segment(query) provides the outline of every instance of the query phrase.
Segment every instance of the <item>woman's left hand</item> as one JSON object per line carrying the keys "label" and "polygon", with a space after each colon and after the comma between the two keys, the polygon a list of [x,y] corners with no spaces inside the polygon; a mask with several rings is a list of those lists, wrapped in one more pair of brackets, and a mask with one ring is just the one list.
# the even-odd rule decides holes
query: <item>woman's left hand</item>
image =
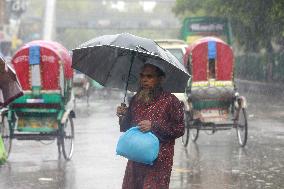
{"label": "woman's left hand", "polygon": [[148,120],[144,120],[138,123],[138,125],[139,129],[143,132],[147,132],[151,130],[152,126],[152,122]]}

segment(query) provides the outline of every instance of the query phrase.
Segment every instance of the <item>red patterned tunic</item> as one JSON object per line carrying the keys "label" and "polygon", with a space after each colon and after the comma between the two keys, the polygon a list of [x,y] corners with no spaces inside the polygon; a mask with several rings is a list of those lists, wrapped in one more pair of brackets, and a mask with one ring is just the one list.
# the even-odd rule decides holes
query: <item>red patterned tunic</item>
{"label": "red patterned tunic", "polygon": [[152,121],[152,132],[160,139],[160,149],[158,157],[152,166],[134,162],[129,160],[125,172],[122,189],[168,189],[169,185],[173,161],[175,139],[183,135],[184,131],[183,112],[183,108],[181,103],[173,94],[166,92],[161,92],[157,97],[153,99],[151,103],[147,104],[135,99],[131,102],[128,114],[124,120],[120,124],[128,127],[136,125],[143,120],[148,120]]}

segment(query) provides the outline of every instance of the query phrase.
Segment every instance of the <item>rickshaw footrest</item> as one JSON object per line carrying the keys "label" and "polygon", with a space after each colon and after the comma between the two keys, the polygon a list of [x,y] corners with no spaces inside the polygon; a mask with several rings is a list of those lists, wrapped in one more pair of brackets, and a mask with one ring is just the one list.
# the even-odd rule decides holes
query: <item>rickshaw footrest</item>
{"label": "rickshaw footrest", "polygon": [[41,133],[40,134],[36,133],[38,134],[14,134],[13,137],[14,138],[18,140],[54,140],[58,135],[55,133],[43,133],[45,134]]}

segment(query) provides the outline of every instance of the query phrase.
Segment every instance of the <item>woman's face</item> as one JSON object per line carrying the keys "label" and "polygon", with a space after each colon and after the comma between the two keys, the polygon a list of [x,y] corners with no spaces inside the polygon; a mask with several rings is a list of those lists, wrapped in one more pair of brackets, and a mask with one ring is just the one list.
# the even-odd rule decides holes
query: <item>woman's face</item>
{"label": "woman's face", "polygon": [[143,89],[152,89],[159,85],[161,81],[161,77],[158,76],[156,71],[156,67],[149,65],[147,65],[143,67],[141,72],[140,75],[140,85],[142,88]]}

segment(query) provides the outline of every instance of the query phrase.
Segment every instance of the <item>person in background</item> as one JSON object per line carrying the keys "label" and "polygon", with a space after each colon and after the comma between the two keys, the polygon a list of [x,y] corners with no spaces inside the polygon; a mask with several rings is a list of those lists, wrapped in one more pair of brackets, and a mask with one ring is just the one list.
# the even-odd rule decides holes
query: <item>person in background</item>
{"label": "person in background", "polygon": [[158,156],[153,165],[148,165],[128,160],[122,186],[123,189],[168,189],[169,187],[170,179],[173,163],[175,139],[176,139],[184,134],[183,104],[173,95],[169,92],[163,91],[161,86],[162,82],[166,76],[162,68],[150,63],[145,63],[140,74],[140,88],[130,102],[129,107],[123,105],[117,107],[117,115],[119,118],[119,122],[121,131],[125,131],[131,127],[138,125],[138,126],[142,132],[148,132],[150,131],[157,136],[160,142],[160,148]]}

